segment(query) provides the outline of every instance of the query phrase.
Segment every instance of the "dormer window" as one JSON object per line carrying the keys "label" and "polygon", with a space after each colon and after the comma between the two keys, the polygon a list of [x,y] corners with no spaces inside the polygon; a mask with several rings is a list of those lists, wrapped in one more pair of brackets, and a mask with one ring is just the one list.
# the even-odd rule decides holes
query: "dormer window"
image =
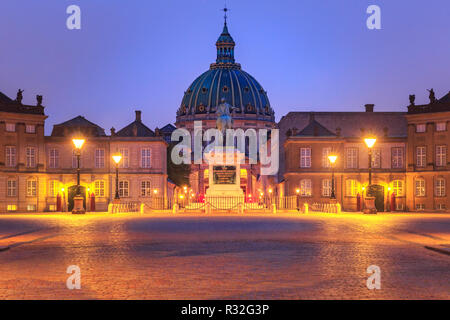
{"label": "dormer window", "polygon": [[244,92],[248,93],[249,92],[249,88],[247,87],[245,87],[244,90]]}
{"label": "dormer window", "polygon": [[204,87],[202,89],[202,93],[207,93],[208,89]]}
{"label": "dormer window", "polygon": [[416,127],[416,131],[417,133],[421,133],[426,132],[426,124],[417,124]]}
{"label": "dormer window", "polygon": [[226,86],[223,87],[223,92],[228,92],[228,87]]}

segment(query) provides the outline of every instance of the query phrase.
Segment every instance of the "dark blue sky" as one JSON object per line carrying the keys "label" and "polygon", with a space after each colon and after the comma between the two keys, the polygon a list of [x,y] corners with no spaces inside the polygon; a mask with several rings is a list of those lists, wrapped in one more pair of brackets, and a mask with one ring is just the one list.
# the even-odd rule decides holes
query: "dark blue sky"
{"label": "dark blue sky", "polygon": [[[222,30],[224,0],[38,0],[0,0],[0,90],[14,99],[18,88],[24,88],[24,103],[35,104],[35,94],[43,94],[48,116],[46,132],[50,132],[53,124],[65,121],[80,114],[109,130],[112,125],[118,129],[135,119],[133,109],[142,109],[144,122],[152,128],[173,122],[184,92],[193,80],[208,68],[215,59],[215,41]],[[228,0],[229,14],[229,29],[236,42],[236,58],[246,71],[253,75],[266,89],[278,119],[290,111],[357,111],[366,103],[374,103],[376,110],[404,111],[410,93],[416,93],[416,103],[428,102],[427,88],[434,87],[438,98],[450,91],[450,1],[446,0],[266,0]],[[66,8],[72,4],[80,5],[82,12],[82,30],[72,32],[66,28]],[[366,9],[371,3],[381,6],[382,30],[367,30],[366,25]]]}

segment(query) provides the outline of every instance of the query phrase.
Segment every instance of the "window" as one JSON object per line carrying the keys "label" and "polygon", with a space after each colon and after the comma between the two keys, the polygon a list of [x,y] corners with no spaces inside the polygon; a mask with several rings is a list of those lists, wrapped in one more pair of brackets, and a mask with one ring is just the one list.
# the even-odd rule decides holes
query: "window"
{"label": "window", "polygon": [[395,147],[390,151],[392,152],[391,156],[392,160],[392,168],[396,169],[403,168],[404,166],[404,148],[400,147]]}
{"label": "window", "polygon": [[141,150],[141,167],[144,168],[150,168],[151,166],[151,149],[149,148],[145,148]]}
{"label": "window", "polygon": [[9,132],[15,132],[15,124],[13,123],[6,123],[6,131]]}
{"label": "window", "polygon": [[440,123],[436,123],[436,131],[446,131],[446,122],[438,122]]}
{"label": "window", "polygon": [[26,125],[26,133],[34,133],[36,132],[36,128],[35,125]]}
{"label": "window", "polygon": [[312,194],[312,181],[309,179],[302,179],[300,182],[300,195],[303,196],[311,196]]}
{"label": "window", "polygon": [[26,167],[31,168],[32,168],[36,166],[36,155],[35,148],[33,147],[27,147],[26,150]]}
{"label": "window", "polygon": [[95,167],[98,168],[104,168],[105,166],[105,150],[103,149],[96,149],[95,152]]}
{"label": "window", "polygon": [[425,210],[425,204],[416,204],[416,209],[417,211],[421,211]]}
{"label": "window", "polygon": [[419,167],[425,167],[426,161],[426,147],[422,147],[424,146],[420,147],[416,147],[416,166]]}
{"label": "window", "polygon": [[358,168],[358,148],[346,148],[346,168]]}
{"label": "window", "polygon": [[94,184],[94,193],[96,197],[104,197],[105,195],[105,181],[101,180],[96,180]]}
{"label": "window", "polygon": [[27,207],[27,211],[36,211],[36,205],[34,204],[28,204]]}
{"label": "window", "polygon": [[119,153],[122,155],[122,159],[120,163],[119,162],[119,167],[122,168],[129,168],[129,149],[125,148],[121,149],[119,149]]}
{"label": "window", "polygon": [[35,197],[37,193],[37,181],[33,179],[29,179],[31,180],[27,180],[27,185],[26,183],[27,189],[27,196],[30,197]]}
{"label": "window", "polygon": [[425,185],[425,181],[423,178],[419,178],[415,180],[415,193],[416,197],[424,197],[426,193]]}
{"label": "window", "polygon": [[446,166],[447,159],[446,158],[446,146],[444,145],[438,145],[440,146],[436,146],[436,166]]}
{"label": "window", "polygon": [[58,168],[59,166],[59,150],[57,149],[50,149],[49,160],[49,167],[52,168]]}
{"label": "window", "polygon": [[7,207],[7,211],[17,211],[17,205],[12,204],[8,204]]}
{"label": "window", "polygon": [[346,196],[351,197],[356,197],[359,192],[359,190],[358,181],[353,179],[349,179],[347,180],[346,181]]}
{"label": "window", "polygon": [[438,177],[435,182],[435,196],[438,197],[444,197],[446,193],[446,182],[444,178],[440,177]]}
{"label": "window", "polygon": [[141,196],[143,197],[147,197],[151,196],[151,181],[142,181],[141,184]]}
{"label": "window", "polygon": [[129,195],[129,182],[127,181],[119,181],[119,196],[122,197],[128,197]]}
{"label": "window", "polygon": [[57,196],[59,192],[59,181],[55,180],[51,180],[49,181],[49,185],[48,196],[51,197],[57,197]]}
{"label": "window", "polygon": [[441,203],[439,204],[437,204],[436,209],[439,210],[446,210],[446,205]]}
{"label": "window", "polygon": [[7,146],[6,149],[6,166],[9,167],[15,167],[16,165],[16,148],[12,146]]}
{"label": "window", "polygon": [[310,168],[311,166],[311,148],[300,148],[300,167],[303,168]]}
{"label": "window", "polygon": [[381,149],[373,149],[372,152],[372,168],[380,168],[381,166]]}
{"label": "window", "polygon": [[397,197],[405,196],[404,195],[404,181],[402,180],[394,180],[392,183],[392,188],[393,194]]}
{"label": "window", "polygon": [[17,180],[10,179],[8,180],[7,181],[7,196],[9,197],[13,197],[17,196]]}
{"label": "window", "polygon": [[327,147],[322,149],[322,167],[325,168],[330,168],[331,166],[330,162],[328,158],[328,157],[331,153],[331,148]]}
{"label": "window", "polygon": [[417,124],[416,127],[416,131],[417,133],[421,133],[426,132],[426,124]]}
{"label": "window", "polygon": [[330,197],[331,195],[332,186],[331,181],[330,179],[323,179],[322,182],[322,196],[325,197]]}
{"label": "window", "polygon": [[53,204],[50,204],[49,207],[49,211],[54,212],[57,210],[57,206]]}

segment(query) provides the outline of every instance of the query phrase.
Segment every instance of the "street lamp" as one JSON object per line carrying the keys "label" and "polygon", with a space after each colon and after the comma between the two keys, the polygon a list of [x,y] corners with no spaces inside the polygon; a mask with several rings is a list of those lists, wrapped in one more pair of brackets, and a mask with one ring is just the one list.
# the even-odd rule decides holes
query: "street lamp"
{"label": "street lamp", "polygon": [[368,161],[369,169],[369,187],[371,186],[372,182],[372,149],[377,139],[374,137],[368,137],[364,139],[369,151],[369,157]]}
{"label": "street lamp", "polygon": [[115,195],[115,199],[114,197],[115,202],[118,202],[120,200],[119,191],[119,164],[122,159],[122,155],[120,153],[116,153],[112,155],[112,158],[115,163],[116,167],[116,177],[115,182],[116,186]]}
{"label": "street lamp", "polygon": [[332,174],[332,178],[331,185],[332,183],[331,190],[331,194],[330,198],[332,199],[336,199],[335,192],[334,174],[334,165],[338,157],[337,155],[329,155],[328,158],[330,162],[331,166]]}
{"label": "street lamp", "polygon": [[72,211],[73,214],[81,214],[85,213],[85,211],[83,203],[84,198],[81,194],[80,185],[80,163],[81,149],[85,142],[85,139],[81,138],[73,138],[72,141],[75,147],[76,154],[77,160],[77,192],[75,197],[74,198],[74,207]]}

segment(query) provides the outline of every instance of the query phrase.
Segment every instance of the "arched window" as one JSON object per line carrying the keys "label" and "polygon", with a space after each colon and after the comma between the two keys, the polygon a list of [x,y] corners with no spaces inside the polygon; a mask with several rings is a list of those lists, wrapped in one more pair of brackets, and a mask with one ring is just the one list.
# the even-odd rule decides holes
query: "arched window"
{"label": "arched window", "polygon": [[417,178],[415,181],[415,193],[416,197],[424,197],[426,194],[426,184],[424,179],[422,178]]}
{"label": "arched window", "polygon": [[399,197],[404,196],[404,181],[402,180],[394,180],[392,183],[392,190],[396,197]]}
{"label": "arched window", "polygon": [[444,197],[446,194],[446,180],[442,177],[438,177],[435,182],[435,196],[440,197]]}

